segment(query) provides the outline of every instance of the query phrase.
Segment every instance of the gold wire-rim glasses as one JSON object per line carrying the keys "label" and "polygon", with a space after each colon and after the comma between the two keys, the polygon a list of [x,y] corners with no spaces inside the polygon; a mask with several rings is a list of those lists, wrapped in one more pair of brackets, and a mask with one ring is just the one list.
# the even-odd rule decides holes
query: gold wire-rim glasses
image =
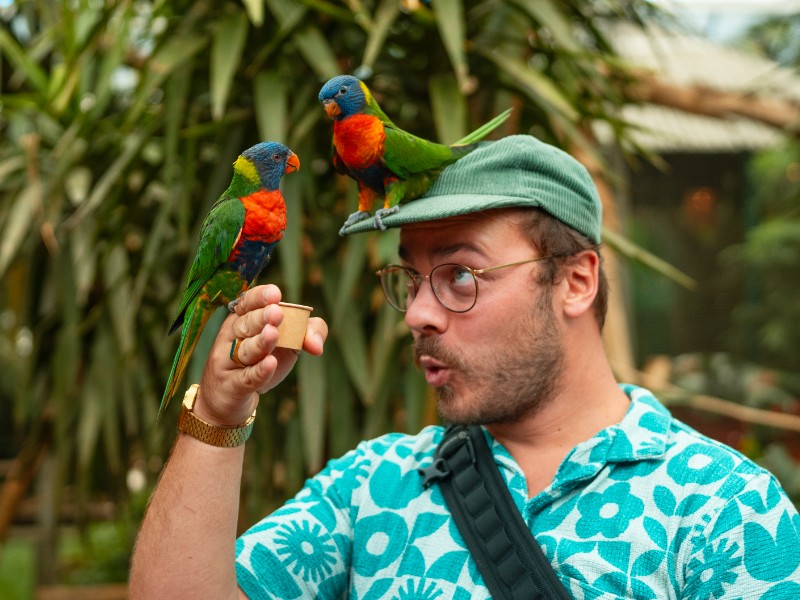
{"label": "gold wire-rim glasses", "polygon": [[[388,276],[399,271],[404,272],[413,284],[413,292],[414,298],[418,294],[422,280],[427,279],[434,295],[438,302],[446,309],[455,313],[465,313],[472,309],[477,302],[479,291],[479,275],[504,268],[537,262],[557,257],[559,255],[549,255],[480,269],[475,269],[459,263],[443,263],[434,267],[428,275],[423,275],[407,267],[401,265],[391,264],[383,267],[374,273],[379,277],[384,296],[389,304],[401,313],[406,313],[409,304],[408,299],[412,294],[406,294],[405,308],[393,299],[393,295],[389,290]],[[443,267],[458,267],[471,274],[474,284],[474,295],[471,303],[467,308],[459,309],[452,308],[443,301],[432,282],[433,275]]]}

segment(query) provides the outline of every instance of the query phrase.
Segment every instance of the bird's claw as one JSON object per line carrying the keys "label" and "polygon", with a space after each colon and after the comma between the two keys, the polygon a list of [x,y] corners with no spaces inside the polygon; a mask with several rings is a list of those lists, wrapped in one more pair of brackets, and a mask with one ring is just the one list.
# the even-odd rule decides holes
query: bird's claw
{"label": "bird's claw", "polygon": [[235,298],[237,299],[232,300],[227,304],[227,308],[230,313],[235,313],[235,308],[239,301],[239,298]]}
{"label": "bird's claw", "polygon": [[399,206],[395,206],[388,208],[378,209],[375,213],[374,217],[375,227],[376,229],[385,230],[388,228],[382,223],[382,218],[395,213],[399,212]]}
{"label": "bird's claw", "polygon": [[349,215],[345,222],[342,226],[339,231],[340,236],[344,237],[346,228],[351,225],[365,219],[369,216],[369,212],[359,210]]}

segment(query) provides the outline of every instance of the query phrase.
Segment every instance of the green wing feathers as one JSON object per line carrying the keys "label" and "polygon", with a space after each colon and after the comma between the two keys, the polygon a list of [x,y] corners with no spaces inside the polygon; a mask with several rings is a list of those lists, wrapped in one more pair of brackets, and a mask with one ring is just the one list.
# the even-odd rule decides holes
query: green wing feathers
{"label": "green wing feathers", "polygon": [[399,177],[406,178],[412,174],[439,168],[444,164],[448,164],[453,158],[452,151],[448,146],[429,141],[418,137],[403,130],[392,127],[385,127],[386,138],[383,160],[385,165]]}
{"label": "green wing feathers", "polygon": [[451,146],[440,144],[423,139],[390,124],[385,124],[385,141],[384,164],[400,178],[406,178],[412,175],[426,171],[435,170],[447,165],[470,152],[476,147],[476,143],[502,124],[510,117],[511,109],[507,109]]}
{"label": "green wing feathers", "polygon": [[196,279],[207,280],[219,265],[226,263],[233,248],[240,234],[245,221],[245,206],[239,198],[227,196],[223,196],[212,208],[204,221],[200,236],[200,243],[189,276],[190,282]]}
{"label": "green wing feathers", "polygon": [[214,205],[204,221],[201,232],[199,246],[189,272],[187,287],[182,298],[177,314],[170,328],[170,335],[182,325],[184,313],[197,297],[205,284],[212,276],[218,267],[226,262],[241,233],[245,217],[245,209],[243,203],[237,198],[224,194]]}

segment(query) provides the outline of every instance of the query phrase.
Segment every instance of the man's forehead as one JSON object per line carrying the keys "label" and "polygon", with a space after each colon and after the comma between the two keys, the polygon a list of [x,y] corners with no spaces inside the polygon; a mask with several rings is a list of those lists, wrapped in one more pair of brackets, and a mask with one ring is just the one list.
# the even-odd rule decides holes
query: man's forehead
{"label": "man's forehead", "polygon": [[420,234],[434,235],[438,232],[451,231],[472,231],[490,227],[495,227],[497,223],[505,224],[510,228],[519,227],[524,217],[531,209],[513,207],[478,211],[436,220],[408,223],[401,226],[400,231],[401,239],[405,236]]}
{"label": "man's forehead", "polygon": [[427,253],[438,254],[451,254],[461,250],[471,250],[482,253],[487,253],[495,246],[508,239],[508,234],[519,227],[516,210],[492,210],[470,213],[437,220],[407,224],[401,227],[400,235],[399,254],[404,259],[423,243]]}

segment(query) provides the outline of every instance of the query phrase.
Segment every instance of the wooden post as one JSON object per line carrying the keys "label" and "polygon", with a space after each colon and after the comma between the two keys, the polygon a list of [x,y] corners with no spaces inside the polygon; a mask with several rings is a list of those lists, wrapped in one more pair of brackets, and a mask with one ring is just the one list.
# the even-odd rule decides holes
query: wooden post
{"label": "wooden post", "polygon": [[[604,266],[610,289],[607,315],[603,335],[608,359],[618,378],[628,383],[636,383],[638,378],[633,354],[629,324],[622,285],[620,265],[617,254],[607,251],[603,254]],[[619,233],[620,223],[615,194],[605,174],[605,170],[594,154],[576,143],[571,149],[572,155],[586,167],[598,190],[603,209],[603,227]],[[596,139],[588,127],[584,127],[584,137],[597,148]]]}

